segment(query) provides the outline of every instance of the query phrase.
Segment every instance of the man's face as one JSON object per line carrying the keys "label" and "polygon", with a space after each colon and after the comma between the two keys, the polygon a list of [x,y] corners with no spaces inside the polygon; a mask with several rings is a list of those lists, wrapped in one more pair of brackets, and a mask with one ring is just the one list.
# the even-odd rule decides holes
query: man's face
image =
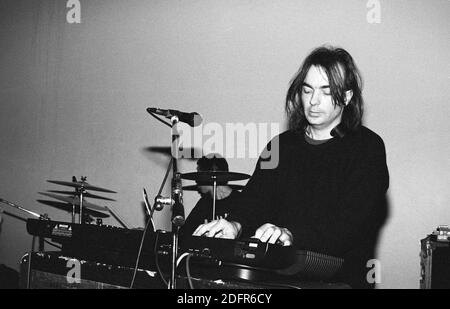
{"label": "man's face", "polygon": [[[197,189],[198,193],[202,195],[206,194],[210,192],[212,192],[213,189],[212,186],[205,185],[203,184],[197,183]],[[202,172],[202,171],[197,165],[197,172]]]}
{"label": "man's face", "polygon": [[308,122],[314,129],[325,130],[331,130],[341,122],[343,107],[333,103],[333,100],[330,92],[330,88],[327,76],[321,67],[315,66],[311,66],[307,74],[302,87],[301,98],[305,116]]}

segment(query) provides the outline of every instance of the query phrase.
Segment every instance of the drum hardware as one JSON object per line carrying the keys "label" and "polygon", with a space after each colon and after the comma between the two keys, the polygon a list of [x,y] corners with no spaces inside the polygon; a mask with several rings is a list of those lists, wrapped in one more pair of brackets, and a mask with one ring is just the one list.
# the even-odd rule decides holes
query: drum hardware
{"label": "drum hardware", "polygon": [[122,218],[109,207],[108,206],[104,206],[107,211],[121,224],[124,228],[128,229],[130,228],[129,225],[126,224],[123,218]]}
{"label": "drum hardware", "polygon": [[[184,186],[182,187],[184,191],[198,191],[201,184],[196,184],[198,185],[190,185]],[[244,189],[246,187],[243,185],[228,184],[225,186],[229,186],[231,189],[240,191]],[[220,184],[219,184],[216,186],[224,186]]]}
{"label": "drum hardware", "polygon": [[75,181],[71,182],[63,181],[47,180],[47,182],[60,185],[72,187],[79,189],[98,191],[108,193],[118,193],[115,191],[91,185],[90,184],[86,182],[87,177],[82,176],[84,177],[81,177],[81,181]]}
{"label": "drum hardware", "polygon": [[21,211],[38,218],[39,219],[46,220],[50,220],[47,214],[42,215],[29,210],[18,205],[8,201],[1,198],[0,197],[0,202],[15,208]]}
{"label": "drum hardware", "polygon": [[230,181],[235,181],[244,180],[250,178],[250,175],[242,173],[223,171],[202,171],[198,172],[185,173],[180,176],[184,179],[197,181],[197,183],[206,184],[212,184],[214,181],[218,184],[222,184],[226,183]]}
{"label": "drum hardware", "polygon": [[[39,194],[59,200],[67,203],[72,205],[79,206],[81,205],[81,201],[79,196],[70,196],[72,197],[58,195],[50,193],[42,192],[38,192]],[[105,206],[100,206],[87,201],[84,198],[83,203],[83,207],[86,208],[99,211],[106,211],[106,210]]]}
{"label": "drum hardware", "polygon": [[[50,221],[50,219],[47,214],[42,215],[29,210],[25,208],[6,200],[0,198],[0,202],[10,206],[19,210],[35,217],[39,219],[39,220],[43,220]],[[43,237],[39,237],[39,251],[43,251],[44,249],[44,239]],[[32,251],[34,251],[35,239],[36,236],[33,236],[32,245]]]}
{"label": "drum hardware", "polygon": [[[47,182],[60,185],[67,186],[75,188],[75,191],[71,197],[62,196],[50,193],[46,193],[40,192],[40,194],[44,195],[72,204],[72,222],[75,222],[76,206],[79,206],[79,223],[82,224],[83,212],[84,207],[90,208],[96,210],[102,211],[109,210],[104,206],[99,206],[89,202],[85,201],[85,197],[90,196],[92,197],[93,195],[86,191],[89,190],[98,191],[108,193],[117,193],[117,192],[107,189],[92,185],[86,182],[87,177],[83,176],[81,177],[81,181],[77,181],[76,177],[74,175],[72,178],[72,182],[52,180],[47,180]],[[94,196],[95,198],[108,199],[98,196]],[[110,213],[117,219],[118,219],[116,214]],[[122,224],[121,220],[117,220]]]}
{"label": "drum hardware", "polygon": [[[110,215],[103,212],[98,211],[87,208],[85,208],[83,212],[83,222],[88,223],[94,221],[93,217],[94,218],[98,219],[101,218],[106,218],[110,217]],[[44,200],[38,199],[37,202],[42,204],[62,210],[66,212],[72,213],[73,209],[73,205],[68,203],[61,202],[49,200]],[[79,208],[78,207],[74,210],[78,215],[79,211]]]}
{"label": "drum hardware", "polygon": [[[51,190],[47,190],[47,192],[54,193],[55,193],[72,196],[76,194],[77,196],[79,192],[75,191],[67,191]],[[111,201],[116,201],[116,200],[109,198],[96,195],[89,193],[85,193],[84,196],[86,198],[91,198],[104,200]]]}
{"label": "drum hardware", "polygon": [[250,178],[250,175],[242,173],[223,171],[199,171],[201,172],[183,173],[180,178],[197,181],[197,185],[213,185],[213,199],[212,220],[216,220],[216,191],[218,185],[223,185],[230,181],[235,181],[244,180]]}

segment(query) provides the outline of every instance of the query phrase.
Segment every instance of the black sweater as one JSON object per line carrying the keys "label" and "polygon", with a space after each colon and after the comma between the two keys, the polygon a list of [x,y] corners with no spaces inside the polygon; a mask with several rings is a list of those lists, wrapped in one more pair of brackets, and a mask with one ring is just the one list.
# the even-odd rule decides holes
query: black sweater
{"label": "black sweater", "polygon": [[295,247],[345,258],[344,269],[337,279],[348,283],[354,287],[366,287],[367,260],[375,258],[374,251],[378,234],[387,214],[385,194],[389,185],[389,180],[384,143],[378,135],[362,126],[357,132],[348,133],[343,137],[336,137],[321,145],[311,145],[305,139],[304,135],[289,131],[283,133],[271,141],[268,146],[272,153],[279,147],[279,163],[275,169],[261,169],[262,158],[259,159],[254,173],[237,203],[234,213],[230,219],[242,223],[244,236],[252,236],[255,230],[264,223],[270,223],[289,229],[293,234]]}

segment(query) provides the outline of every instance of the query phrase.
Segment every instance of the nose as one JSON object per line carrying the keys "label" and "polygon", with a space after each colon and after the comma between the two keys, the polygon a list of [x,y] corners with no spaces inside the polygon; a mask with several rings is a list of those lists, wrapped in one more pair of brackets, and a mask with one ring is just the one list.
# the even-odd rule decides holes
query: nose
{"label": "nose", "polygon": [[319,105],[320,103],[320,97],[319,97],[320,95],[318,91],[314,91],[310,99],[310,105],[315,106],[315,105]]}

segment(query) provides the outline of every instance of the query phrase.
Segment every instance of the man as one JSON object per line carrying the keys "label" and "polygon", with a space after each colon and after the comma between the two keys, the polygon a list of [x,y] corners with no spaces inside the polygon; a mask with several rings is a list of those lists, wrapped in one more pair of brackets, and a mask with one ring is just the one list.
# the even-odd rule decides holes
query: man
{"label": "man", "polygon": [[293,245],[297,248],[309,250],[344,258],[343,268],[335,279],[347,283],[355,288],[372,287],[365,277],[368,271],[366,263],[375,257],[375,249],[378,233],[387,215],[385,196],[389,183],[384,143],[378,135],[361,125],[363,102],[361,93],[362,81],[358,70],[350,54],[342,48],[319,47],[307,57],[291,83],[286,100],[286,109],[289,119],[289,131],[283,133],[270,142],[268,147],[279,147],[279,165],[274,169],[261,169],[262,156],[236,207],[237,212],[226,220],[219,220],[199,226],[193,234],[207,236],[224,235],[230,238],[252,235],[264,242]]}
{"label": "man", "polygon": [[[187,218],[185,223],[181,228],[180,232],[182,236],[191,236],[197,227],[207,221],[213,221],[213,196],[214,196],[212,183],[203,183],[197,182],[197,190],[201,197]],[[234,201],[240,193],[236,190],[234,190],[226,183],[219,183],[216,187],[216,218],[221,218],[226,219],[232,211]],[[216,171],[225,172],[229,171],[228,162],[217,154],[209,154],[211,155],[204,156],[197,161],[197,171],[200,172]]]}

